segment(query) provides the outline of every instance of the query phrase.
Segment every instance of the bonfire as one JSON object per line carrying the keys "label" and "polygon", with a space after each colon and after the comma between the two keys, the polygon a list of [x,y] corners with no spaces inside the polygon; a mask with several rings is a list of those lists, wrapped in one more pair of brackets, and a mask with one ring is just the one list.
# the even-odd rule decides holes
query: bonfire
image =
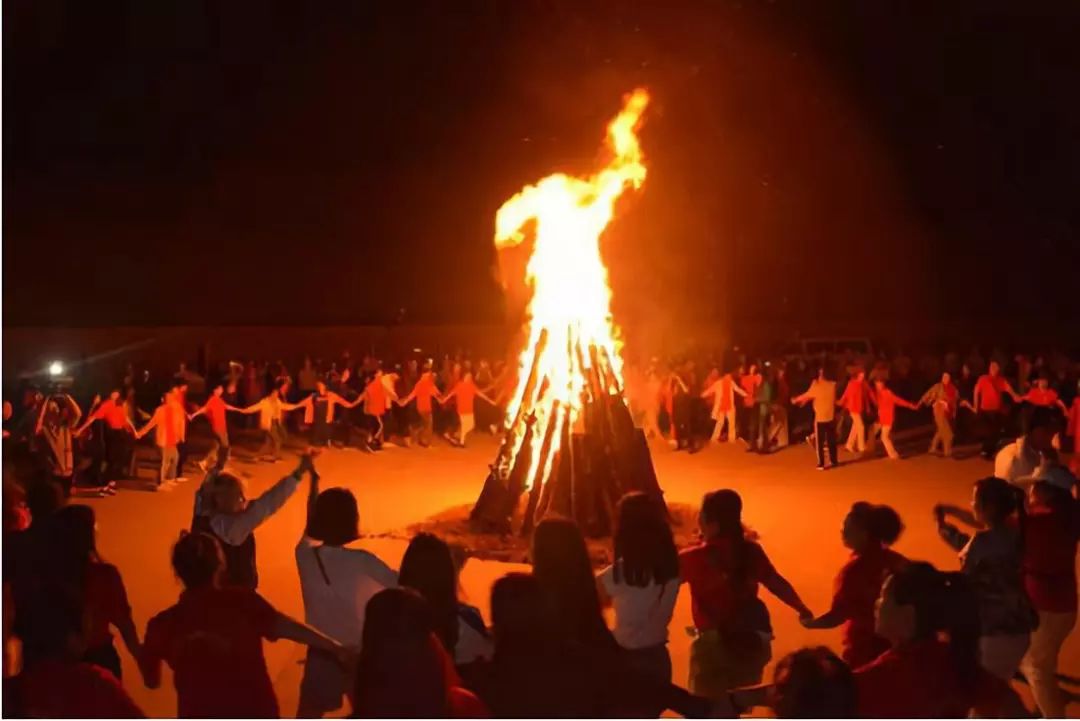
{"label": "bonfire", "polygon": [[523,189],[503,204],[494,218],[496,248],[532,244],[524,280],[531,293],[526,314],[526,340],[519,358],[517,387],[506,410],[503,441],[469,521],[476,530],[506,533],[517,523],[525,536],[547,513],[573,517],[590,536],[610,534],[615,504],[624,492],[642,490],[664,503],[643,433],[634,427],[624,398],[620,333],[611,311],[611,291],[599,239],[613,219],[620,196],[641,187],[647,175],[638,135],[650,96],[640,88],[627,96],[622,109],[608,125],[605,141],[606,164],[588,177],[575,177],[557,172]]}

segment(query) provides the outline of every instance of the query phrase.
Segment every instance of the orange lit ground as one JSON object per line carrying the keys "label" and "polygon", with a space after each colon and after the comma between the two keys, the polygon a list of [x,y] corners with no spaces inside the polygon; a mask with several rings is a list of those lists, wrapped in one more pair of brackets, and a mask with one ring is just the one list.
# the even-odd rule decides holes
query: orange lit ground
{"label": "orange lit ground", "polygon": [[[852,501],[861,499],[892,504],[900,511],[908,527],[898,546],[900,552],[955,569],[955,557],[936,536],[930,510],[936,501],[966,504],[971,481],[987,473],[990,465],[978,459],[948,461],[923,455],[898,463],[879,461],[854,463],[827,473],[815,473],[811,449],[804,445],[764,458],[744,453],[740,447],[721,446],[692,456],[655,445],[653,458],[669,500],[694,503],[709,489],[730,485],[744,496],[746,520],[761,534],[762,542],[775,564],[794,584],[815,611],[823,610],[829,600],[833,576],[846,557],[838,538],[841,519]],[[476,498],[496,446],[490,436],[476,435],[465,451],[442,445],[426,450],[389,449],[373,457],[353,451],[329,451],[318,461],[325,484],[352,487],[360,502],[363,531],[376,534],[403,527],[453,506],[471,502]],[[170,493],[124,492],[114,498],[91,501],[99,513],[100,551],[123,571],[140,632],[151,615],[174,601],[179,591],[168,565],[169,548],[179,529],[189,524],[195,480]],[[261,592],[281,610],[302,617],[302,605],[292,551],[302,529],[305,487],[257,533]],[[289,642],[267,645],[267,656],[284,715],[295,713],[303,651]],[[777,634],[774,657],[807,643],[837,644],[836,632],[809,632],[800,627],[793,613],[767,598]],[[150,716],[174,715],[175,700],[169,676],[161,690],[150,692],[142,686],[133,662],[122,652],[126,686]],[[462,582],[469,601],[486,612],[491,582],[514,565],[471,561],[464,568]],[[687,677],[689,639],[683,629],[690,624],[688,593],[682,592],[670,630],[676,681]],[[272,466],[238,466],[252,471],[250,492],[257,493],[291,469],[291,461]],[[400,563],[404,542],[375,537],[362,543],[393,565]],[[1080,676],[1080,639],[1075,633],[1066,646],[1061,670]]]}

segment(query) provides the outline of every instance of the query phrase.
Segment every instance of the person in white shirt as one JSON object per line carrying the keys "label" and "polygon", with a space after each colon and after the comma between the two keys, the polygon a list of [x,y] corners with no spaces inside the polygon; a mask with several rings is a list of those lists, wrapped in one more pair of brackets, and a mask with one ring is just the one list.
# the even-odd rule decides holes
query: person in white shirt
{"label": "person in white shirt", "polygon": [[[346,546],[359,538],[359,514],[355,495],[346,488],[333,488],[319,492],[319,476],[312,465],[306,528],[295,550],[307,623],[347,647],[358,649],[361,643],[367,603],[377,592],[397,585],[397,574],[375,555],[365,550]],[[316,718],[340,709],[351,682],[346,671],[328,654],[309,649],[306,660],[297,713],[298,718]]]}
{"label": "person in white shirt", "polygon": [[670,683],[672,671],[670,654],[667,647],[669,626],[680,585],[678,552],[662,506],[645,493],[635,492],[626,495],[619,501],[614,539],[614,562],[596,577],[600,603],[613,605],[615,613],[614,638],[626,652],[627,663],[636,671],[660,683]]}
{"label": "person in white shirt", "polygon": [[1055,433],[1054,420],[1049,409],[1036,409],[1031,418],[1028,433],[1002,448],[995,457],[994,472],[995,476],[1015,484],[1031,483],[1045,460],[1045,456],[1052,448],[1052,443]]}
{"label": "person in white shirt", "polygon": [[726,423],[728,436],[728,442],[735,443],[738,439],[736,417],[736,406],[734,398],[735,393],[745,398],[747,394],[736,381],[730,372],[726,372],[723,376],[707,388],[702,394],[701,398],[713,397],[713,404],[711,416],[715,422],[710,440],[713,444],[719,442],[721,433]]}
{"label": "person in white shirt", "polygon": [[427,600],[434,616],[436,631],[446,650],[458,665],[468,664],[480,660],[490,660],[494,650],[493,641],[478,610],[458,600],[458,569],[448,545],[433,534],[419,533],[412,539],[402,559],[399,580],[401,586],[412,588]]}
{"label": "person in white shirt", "polygon": [[264,443],[258,454],[262,459],[271,462],[279,462],[280,458],[280,450],[286,439],[286,435],[283,422],[285,412],[305,407],[311,403],[310,398],[295,404],[286,402],[282,398],[282,386],[274,387],[268,395],[254,404],[245,408],[238,408],[231,406],[227,406],[227,410],[248,414],[259,413],[259,426],[264,435]]}
{"label": "person in white shirt", "polygon": [[835,419],[836,395],[836,383],[827,377],[826,368],[820,367],[816,378],[806,392],[792,399],[793,403],[803,405],[811,401],[813,402],[816,442],[817,470],[825,470],[825,452],[827,447],[831,467],[837,467],[837,437]]}

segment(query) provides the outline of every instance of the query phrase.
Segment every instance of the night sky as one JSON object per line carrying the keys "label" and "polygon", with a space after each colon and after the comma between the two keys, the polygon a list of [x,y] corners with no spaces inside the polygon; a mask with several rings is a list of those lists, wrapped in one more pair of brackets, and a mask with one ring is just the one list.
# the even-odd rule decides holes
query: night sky
{"label": "night sky", "polygon": [[683,2],[588,2],[572,0],[457,0],[453,2],[277,2],[10,0],[4,3],[3,318],[5,325],[348,323],[417,322],[487,322],[502,319],[505,305],[494,272],[493,213],[519,187],[556,170],[584,173],[594,166],[605,122],[618,110],[622,94],[642,84],[654,95],[642,137],[650,173],[643,192],[626,200],[605,241],[619,315],[627,319],[678,317],[745,324],[782,322],[808,330],[830,318],[872,325],[886,318],[916,323],[937,318],[1071,323],[1076,317],[1080,227],[1080,2],[802,0]]}

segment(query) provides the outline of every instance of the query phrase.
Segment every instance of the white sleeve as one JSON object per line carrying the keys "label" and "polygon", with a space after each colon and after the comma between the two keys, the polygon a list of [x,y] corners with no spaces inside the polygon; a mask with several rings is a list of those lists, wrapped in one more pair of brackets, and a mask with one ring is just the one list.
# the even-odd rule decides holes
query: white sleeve
{"label": "white sleeve", "polygon": [[217,515],[211,519],[211,528],[220,539],[231,545],[240,545],[260,525],[282,507],[296,490],[300,480],[298,476],[289,474],[255,500],[250,501],[246,509],[239,514],[231,515]]}
{"label": "white sleeve", "polygon": [[995,476],[1011,482],[1013,480],[1010,476],[1013,462],[1015,455],[1015,441],[1014,443],[1000,450],[995,458],[994,471]]}

